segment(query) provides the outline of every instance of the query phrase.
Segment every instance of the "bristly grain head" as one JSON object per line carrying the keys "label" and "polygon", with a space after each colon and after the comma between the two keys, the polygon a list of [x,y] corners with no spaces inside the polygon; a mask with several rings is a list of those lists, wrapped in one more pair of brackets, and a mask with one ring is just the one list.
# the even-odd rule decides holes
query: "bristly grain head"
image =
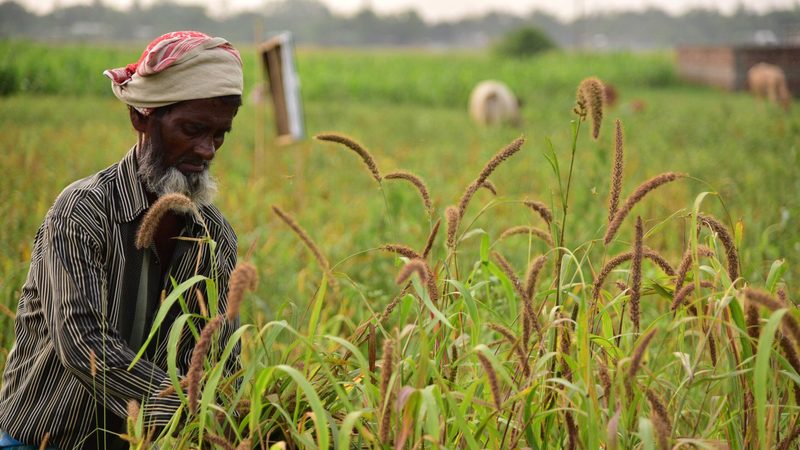
{"label": "bristly grain head", "polygon": [[[772,312],[785,307],[783,303],[766,291],[754,289],[747,287],[743,291],[746,301],[746,307],[759,305],[767,308]],[[788,313],[783,316],[782,322],[785,329],[798,345],[800,345],[800,324],[792,313]]]}
{"label": "bristly grain head", "polygon": [[731,282],[735,283],[739,276],[739,261],[738,254],[733,237],[725,226],[718,220],[711,215],[697,214],[698,226],[703,225],[707,227],[716,233],[722,243],[726,253],[728,265],[728,272]]}
{"label": "bristly grain head", "polygon": [[438,233],[441,223],[441,219],[437,219],[430,232],[428,237],[424,248],[422,254],[423,259],[427,258],[432,250],[435,239],[437,237]]}
{"label": "bristly grain head", "polygon": [[445,211],[447,230],[447,247],[452,250],[454,250],[456,245],[456,236],[460,218],[459,211],[456,207],[452,206],[448,206]]}
{"label": "bristly grain head", "polygon": [[666,172],[654,177],[638,186],[616,213],[613,220],[609,224],[604,239],[605,245],[608,245],[611,241],[625,218],[635,205],[647,194],[653,190],[665,184],[687,176],[685,174],[673,172]]}
{"label": "bristly grain head", "polygon": [[518,339],[511,330],[499,324],[493,323],[489,323],[489,328],[499,333],[505,339],[519,359],[520,368],[521,368],[524,376],[527,377],[530,375],[530,369],[526,352],[520,344]]}
{"label": "bristly grain head", "polygon": [[623,140],[623,131],[621,122],[617,119],[615,122],[615,147],[614,162],[612,168],[611,184],[609,196],[609,210],[608,223],[612,221],[617,211],[619,200],[621,194],[624,164],[624,158],[623,151],[624,147]]}
{"label": "bristly grain head", "polygon": [[499,195],[496,187],[492,182],[488,180],[484,180],[480,187],[485,189],[492,193],[495,196]]}
{"label": "bristly grain head", "polygon": [[382,178],[389,180],[404,180],[410,182],[418,191],[423,201],[424,206],[429,216],[433,216],[433,207],[428,187],[421,178],[411,173],[403,171],[399,171],[387,174]]}
{"label": "bristly grain head", "polygon": [[547,255],[541,255],[535,259],[530,263],[526,273],[526,281],[525,286],[526,296],[529,301],[532,301],[534,296],[538,277],[547,259]]}
{"label": "bristly grain head", "polygon": [[341,134],[333,133],[316,134],[315,139],[323,141],[327,141],[341,144],[352,150],[359,155],[369,170],[373,178],[380,184],[382,180],[382,177],[373,157],[366,149],[353,139]]}
{"label": "bristly grain head", "polygon": [[672,431],[672,427],[668,412],[662,401],[652,389],[647,389],[645,392],[647,399],[651,407],[651,417],[659,444],[660,450],[670,450],[669,442],[671,438]]}
{"label": "bristly grain head", "polygon": [[199,338],[192,353],[191,361],[187,376],[188,382],[188,396],[189,408],[192,413],[197,411],[200,386],[200,382],[204,369],[203,362],[211,347],[214,333],[220,328],[223,322],[223,316],[217,315],[203,327]]}
{"label": "bristly grain head", "polygon": [[459,202],[458,209],[459,218],[463,218],[466,209],[471,199],[477,190],[482,187],[487,179],[496,169],[500,164],[509,158],[520,150],[525,141],[524,137],[520,136],[502,149],[490,159],[483,168],[478,176],[473,182],[468,185]]}
{"label": "bristly grain head", "polygon": [[525,301],[526,297],[525,289],[508,260],[502,256],[499,252],[493,251],[491,254],[493,258],[511,283],[515,292],[519,298],[520,301]]}
{"label": "bristly grain head", "polygon": [[227,309],[226,316],[228,321],[232,322],[238,317],[243,297],[246,290],[255,290],[258,283],[258,274],[256,268],[253,264],[246,262],[238,264],[234,269],[230,277],[229,282],[227,301]]}
{"label": "bristly grain head", "polygon": [[486,373],[492,395],[496,409],[498,412],[502,410],[502,398],[497,375],[495,370],[488,358],[480,351],[476,351],[476,355],[481,365]]}
{"label": "bristly grain head", "polygon": [[511,236],[522,234],[534,236],[540,239],[546,243],[551,247],[553,246],[553,242],[550,234],[538,228],[531,226],[526,226],[515,226],[510,228],[503,231],[497,240],[503,240]]}
{"label": "bristly grain head", "polygon": [[640,325],[640,300],[642,284],[643,239],[643,225],[641,217],[637,216],[635,231],[634,247],[632,251],[632,257],[631,272],[632,274],[630,302],[631,307],[630,309],[634,332],[638,334]]}
{"label": "bristly grain head", "polygon": [[653,328],[641,338],[632,355],[630,365],[628,370],[626,383],[630,385],[634,383],[634,379],[643,359],[645,351],[659,329]]}
{"label": "bristly grain head", "polygon": [[423,283],[427,280],[428,273],[425,261],[419,258],[414,258],[404,265],[395,280],[397,284],[401,284],[409,280],[413,273],[417,273]]}
{"label": "bristly grain head", "polygon": [[224,450],[236,450],[233,446],[228,440],[223,437],[207,431],[203,434],[203,439],[208,443],[212,444],[212,449],[214,445],[220,447]]}
{"label": "bristly grain head", "polygon": [[589,115],[592,125],[592,135],[595,140],[599,137],[600,126],[603,118],[603,108],[605,93],[605,89],[601,81],[595,77],[590,77],[585,79],[580,83],[576,93],[576,104],[575,111],[583,121]]}
{"label": "bristly grain head", "polygon": [[[675,280],[674,296],[680,291],[682,287],[689,269],[691,267],[694,257],[691,248],[688,248],[684,253],[680,262],[678,268]],[[714,257],[714,252],[708,246],[698,245],[697,248],[698,257]]]}
{"label": "bristly grain head", "polygon": [[525,200],[524,204],[535,212],[549,225],[551,224],[553,217],[551,210],[542,202],[536,201],[529,201]]}
{"label": "bristly grain head", "polygon": [[380,246],[381,249],[410,259],[423,259],[422,255],[421,255],[414,250],[407,246],[402,244],[387,244]]}
{"label": "bristly grain head", "polygon": [[143,249],[149,247],[161,221],[168,211],[174,211],[182,213],[192,213],[199,217],[199,213],[195,205],[187,196],[177,193],[170,193],[160,197],[152,204],[143,218],[138,230],[136,238],[136,249]]}
{"label": "bristly grain head", "polygon": [[394,340],[388,339],[384,342],[383,351],[383,356],[381,372],[380,393],[380,398],[381,420],[379,430],[379,438],[382,443],[389,443],[390,432],[392,393],[389,389],[390,380],[393,373],[393,366]]}
{"label": "bristly grain head", "polygon": [[276,205],[272,205],[272,210],[301,240],[314,256],[317,262],[327,277],[329,286],[338,294],[338,284],[332,271],[328,260],[317,245],[303,228],[291,216]]}
{"label": "bristly grain head", "polygon": [[138,401],[134,399],[130,399],[127,404],[127,409],[128,419],[135,424],[137,423],[140,409],[140,405]]}

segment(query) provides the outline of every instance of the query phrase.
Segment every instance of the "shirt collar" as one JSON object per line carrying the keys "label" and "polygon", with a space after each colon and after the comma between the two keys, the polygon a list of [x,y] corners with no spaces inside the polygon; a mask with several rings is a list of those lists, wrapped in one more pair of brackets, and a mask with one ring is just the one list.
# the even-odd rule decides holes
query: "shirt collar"
{"label": "shirt collar", "polygon": [[138,163],[136,153],[136,146],[133,146],[117,166],[114,201],[115,207],[111,212],[113,219],[119,223],[128,222],[133,220],[149,207],[150,203],[147,198],[143,184],[140,179],[138,173]]}

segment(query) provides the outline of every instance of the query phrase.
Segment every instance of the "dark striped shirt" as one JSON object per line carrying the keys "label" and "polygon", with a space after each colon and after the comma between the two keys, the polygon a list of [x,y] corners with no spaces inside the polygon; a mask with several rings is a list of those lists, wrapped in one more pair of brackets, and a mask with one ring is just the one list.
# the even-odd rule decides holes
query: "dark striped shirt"
{"label": "dark striped shirt", "polygon": [[[150,283],[148,287],[147,332],[158,308],[162,288],[168,294],[172,288],[171,276],[178,284],[197,273],[216,279],[221,313],[225,311],[228,278],[236,263],[236,237],[230,225],[214,206],[200,208],[209,235],[217,244],[213,258],[209,246],[190,240],[177,240],[172,261],[159,261],[154,249],[137,250],[134,245],[137,228],[149,204],[143,185],[138,178],[136,157],[132,149],[120,162],[90,177],[73,183],[59,195],[36,235],[30,270],[19,301],[15,326],[15,343],[7,359],[0,395],[0,428],[21,442],[37,444],[49,433],[49,443],[62,449],[106,447],[109,438],[99,430],[119,432],[127,413],[127,402],[134,398],[143,404],[146,419],[157,425],[166,424],[180,403],[175,394],[159,399],[158,393],[171,385],[167,372],[167,333],[172,322],[183,312],[177,302],[142,359],[129,371],[129,366],[139,349],[130,346],[144,251],[150,252]],[[184,329],[177,352],[177,365],[181,376],[187,372],[194,343],[193,335]],[[206,230],[187,214],[184,218],[184,236],[205,237]],[[191,288],[184,297],[190,311],[199,312],[197,291]],[[220,338],[224,346],[236,325],[226,324]],[[196,285],[206,300],[205,282]],[[90,363],[92,352],[96,357],[95,376]]]}

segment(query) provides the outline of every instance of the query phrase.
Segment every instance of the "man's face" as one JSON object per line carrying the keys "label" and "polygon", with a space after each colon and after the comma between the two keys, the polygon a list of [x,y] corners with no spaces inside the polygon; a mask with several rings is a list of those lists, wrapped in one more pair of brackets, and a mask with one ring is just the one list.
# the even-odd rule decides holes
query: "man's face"
{"label": "man's face", "polygon": [[139,158],[139,173],[150,191],[160,196],[172,192],[183,193],[199,204],[210,204],[217,185],[208,173],[210,162],[223,144],[226,133],[230,131],[233,119],[238,110],[237,106],[219,99],[199,99],[181,102],[170,107],[163,111],[156,111],[145,119],[144,140]]}

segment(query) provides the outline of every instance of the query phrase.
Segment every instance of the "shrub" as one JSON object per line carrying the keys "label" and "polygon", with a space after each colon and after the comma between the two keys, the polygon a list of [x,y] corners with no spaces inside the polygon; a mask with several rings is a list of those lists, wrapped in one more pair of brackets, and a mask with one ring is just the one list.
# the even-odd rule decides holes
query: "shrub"
{"label": "shrub", "polygon": [[539,53],[556,47],[555,43],[542,31],[533,27],[524,27],[511,32],[504,36],[495,46],[495,53],[501,56],[518,58],[529,57]]}

